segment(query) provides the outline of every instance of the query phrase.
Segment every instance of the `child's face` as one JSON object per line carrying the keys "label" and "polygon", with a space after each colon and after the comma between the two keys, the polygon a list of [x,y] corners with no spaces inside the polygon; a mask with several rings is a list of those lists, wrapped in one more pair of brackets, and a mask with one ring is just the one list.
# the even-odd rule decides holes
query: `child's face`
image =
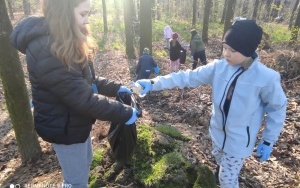
{"label": "child's face", "polygon": [[247,58],[247,57],[237,51],[236,51],[230,47],[230,46],[225,43],[223,43],[223,55],[226,60],[227,60],[228,64],[234,66],[234,65],[238,65],[244,62]]}
{"label": "child's face", "polygon": [[85,25],[89,23],[88,16],[89,16],[90,8],[90,0],[86,0],[82,2],[78,5],[78,6],[74,8],[74,12],[75,18],[77,25],[80,29],[85,29]]}

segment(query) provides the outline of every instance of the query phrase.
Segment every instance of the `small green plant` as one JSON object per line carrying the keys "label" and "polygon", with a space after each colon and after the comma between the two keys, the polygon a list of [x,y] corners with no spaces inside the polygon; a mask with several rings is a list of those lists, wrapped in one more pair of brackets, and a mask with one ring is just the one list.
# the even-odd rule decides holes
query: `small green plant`
{"label": "small green plant", "polygon": [[190,138],[181,134],[175,127],[167,125],[158,125],[160,126],[156,126],[155,129],[174,138],[180,140],[185,141],[189,141],[190,139]]}

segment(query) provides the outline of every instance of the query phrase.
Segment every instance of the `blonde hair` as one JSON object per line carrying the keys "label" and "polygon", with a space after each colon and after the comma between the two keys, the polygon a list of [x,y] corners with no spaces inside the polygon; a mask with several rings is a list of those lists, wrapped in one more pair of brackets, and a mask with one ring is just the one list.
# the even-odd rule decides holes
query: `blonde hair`
{"label": "blonde hair", "polygon": [[88,25],[84,31],[77,26],[74,13],[74,8],[78,6],[82,2],[87,0],[44,0],[43,9],[44,17],[45,15],[46,24],[49,29],[50,34],[53,38],[53,42],[51,45],[51,53],[64,63],[69,67],[74,63],[85,63],[93,58],[96,52],[97,48],[96,42],[91,38],[90,33]]}

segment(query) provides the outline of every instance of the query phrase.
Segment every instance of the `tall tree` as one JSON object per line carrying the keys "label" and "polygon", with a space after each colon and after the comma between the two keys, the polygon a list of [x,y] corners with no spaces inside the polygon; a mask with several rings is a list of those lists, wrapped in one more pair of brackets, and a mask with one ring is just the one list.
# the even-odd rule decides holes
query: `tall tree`
{"label": "tall tree", "polygon": [[14,20],[14,12],[12,7],[11,0],[7,0],[8,9],[10,16],[11,20]]}
{"label": "tall tree", "polygon": [[140,54],[142,54],[144,48],[147,47],[150,49],[150,54],[152,54],[152,27],[151,8],[151,1],[153,0],[141,0],[140,3],[140,50]]}
{"label": "tall tree", "polygon": [[220,4],[219,0],[214,0],[212,1],[213,5],[213,12],[211,17],[210,18],[211,23],[212,22],[216,22],[218,18],[219,6],[219,2]]}
{"label": "tall tree", "polygon": [[225,0],[224,3],[224,5],[221,19],[221,23],[224,23],[225,22],[226,10],[227,12],[226,8],[227,10],[227,5],[229,0]]}
{"label": "tall tree", "polygon": [[226,10],[224,24],[223,37],[225,33],[229,28],[232,23],[233,18],[234,14],[235,4],[236,4],[236,0],[226,0],[227,4],[224,6],[226,6]]}
{"label": "tall tree", "polygon": [[203,17],[203,25],[202,36],[203,42],[207,44],[208,42],[208,31],[209,17],[211,9],[212,4],[212,0],[205,0],[204,16]]}
{"label": "tall tree", "polygon": [[273,0],[266,0],[265,4],[264,13],[263,20],[267,21],[271,20],[270,19],[271,5]]}
{"label": "tall tree", "polygon": [[192,25],[194,28],[196,24],[196,20],[197,8],[197,0],[193,0],[193,7],[192,11],[193,9],[192,13],[193,11],[192,21]]}
{"label": "tall tree", "polygon": [[244,0],[243,2],[241,16],[243,17],[247,17],[249,6],[249,1],[248,0]]}
{"label": "tall tree", "polygon": [[31,11],[30,0],[23,0],[23,4],[24,14],[27,16],[31,14]]}
{"label": "tall tree", "polygon": [[291,40],[292,42],[296,42],[298,40],[298,36],[300,25],[300,5],[298,5],[297,12],[298,12],[296,18],[295,25],[294,23],[294,28],[292,30],[292,35]]}
{"label": "tall tree", "polygon": [[106,4],[106,0],[102,0],[102,4],[103,14],[103,22],[104,32],[106,35],[108,31],[107,18]]}
{"label": "tall tree", "polygon": [[5,0],[0,0],[0,57],[1,61],[0,66],[0,76],[2,81],[6,103],[7,108],[11,119],[17,142],[19,151],[21,155],[22,163],[26,162],[30,160],[34,160],[40,157],[41,149],[38,141],[37,136],[34,130],[32,114],[30,109],[28,96],[27,89],[25,84],[24,75],[19,58],[18,53],[9,43],[9,35],[12,31],[12,26],[8,16],[6,7]]}
{"label": "tall tree", "polygon": [[273,22],[273,20],[278,16],[279,8],[280,10],[281,0],[274,0],[271,11],[270,16]]}
{"label": "tall tree", "polygon": [[257,18],[259,6],[259,0],[255,0],[253,11],[252,15],[252,19],[256,20]]}
{"label": "tall tree", "polygon": [[133,0],[124,0],[124,18],[125,26],[126,44],[126,53],[129,59],[134,57],[134,53],[133,38],[134,38],[133,33],[133,26],[134,14],[133,16],[134,10],[134,4]]}
{"label": "tall tree", "polygon": [[290,30],[293,24],[295,13],[299,4],[299,0],[296,0],[293,8],[289,22],[289,28]]}

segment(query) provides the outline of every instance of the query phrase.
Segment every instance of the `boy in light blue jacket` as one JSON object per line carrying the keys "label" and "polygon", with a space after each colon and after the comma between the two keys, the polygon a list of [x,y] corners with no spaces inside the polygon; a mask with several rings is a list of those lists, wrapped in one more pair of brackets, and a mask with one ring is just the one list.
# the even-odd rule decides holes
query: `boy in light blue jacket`
{"label": "boy in light blue jacket", "polygon": [[265,117],[266,122],[262,132],[262,139],[259,141],[256,153],[259,157],[260,162],[265,161],[270,157],[273,145],[277,140],[283,128],[286,112],[287,100],[284,92],[281,86],[279,73],[267,67],[260,62],[256,50],[262,38],[262,28],[256,24],[254,20],[241,20],[235,22],[229,29],[224,36],[223,43],[223,59],[216,60],[204,66],[199,67],[194,70],[181,71],[177,73],[157,77],[151,80],[141,80],[137,81],[144,89],[141,94],[177,87],[181,88],[188,87],[197,87],[208,83],[212,88],[212,98],[213,106],[209,129],[212,141],[212,153],[218,165],[217,175],[221,188],[239,188],[238,177],[245,159],[251,155],[256,143],[258,133]]}

